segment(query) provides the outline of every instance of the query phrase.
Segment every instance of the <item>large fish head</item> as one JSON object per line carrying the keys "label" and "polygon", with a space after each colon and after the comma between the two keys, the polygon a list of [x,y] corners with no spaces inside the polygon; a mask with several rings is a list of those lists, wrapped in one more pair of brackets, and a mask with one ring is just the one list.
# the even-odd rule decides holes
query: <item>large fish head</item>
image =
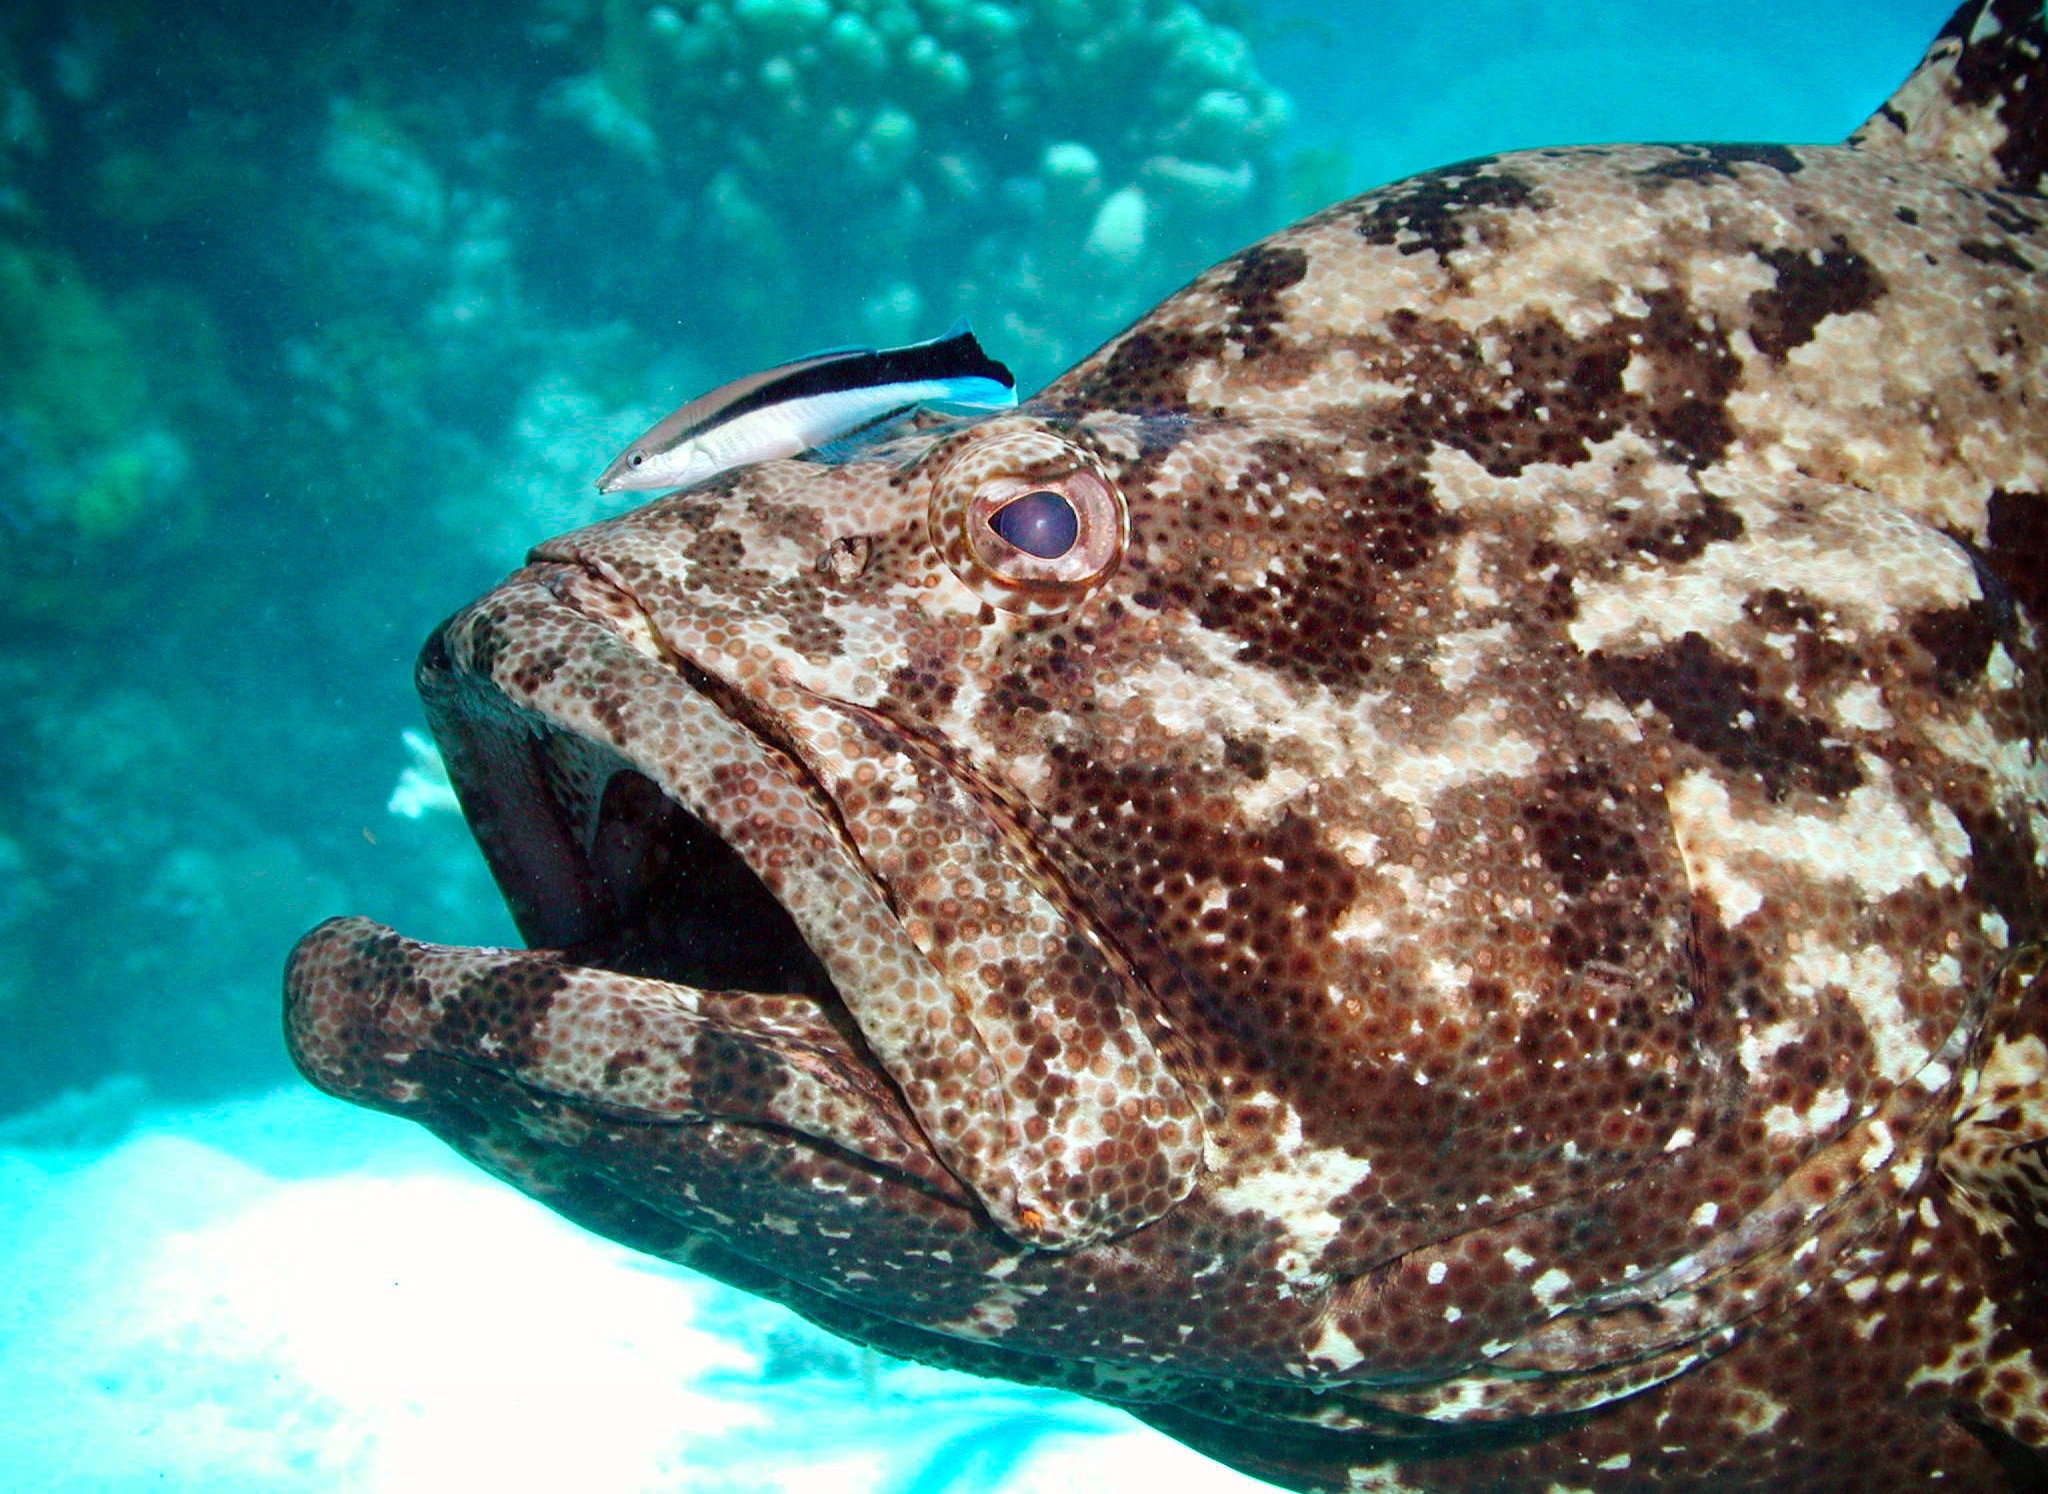
{"label": "large fish head", "polygon": [[[1654,773],[1537,671],[1519,667],[1501,617],[1528,604],[1488,588],[1411,450],[1292,420],[1106,410],[1053,392],[1026,412],[917,436],[845,466],[769,461],[536,548],[528,567],[443,625],[423,652],[419,682],[462,803],[532,950],[433,949],[357,920],[325,925],[295,956],[289,1021],[295,1056],[324,1088],[419,1119],[517,1184],[606,1232],[758,1285],[762,1269],[901,1324],[1043,1354],[1275,1373],[1374,1365],[1409,1378],[1479,1361],[1554,1311],[1569,1284],[1546,1275],[1595,1197],[1626,1263],[1574,1248],[1604,1283],[1678,1257],[1709,1229],[1655,1216],[1662,1195],[1754,1207],[1734,1169],[1704,1162],[1729,1081],[1730,1022],[1696,1007],[1689,890]],[[1373,1308],[1332,1327],[1336,1286]]]}
{"label": "large fish head", "polygon": [[[790,1214],[740,1225],[750,1235],[795,1216],[811,1227],[847,1208],[915,1207],[1018,1248],[1076,1248],[1141,1228],[1187,1194],[1201,1168],[1202,1127],[1192,1100],[1158,1050],[1163,1017],[1102,901],[1034,798],[1067,713],[1088,710],[1050,648],[1090,656],[1079,608],[1125,561],[1129,508],[1103,444],[1044,420],[1008,419],[908,442],[849,466],[769,461],[537,548],[528,566],[438,630],[422,655],[418,680],[461,801],[533,952],[431,950],[355,923],[327,925],[295,957],[289,1025],[294,1054],[323,1087],[424,1120],[491,1165],[544,1194],[566,1141],[751,1146]],[[702,1228],[744,1168],[711,1182],[615,1186]],[[852,1292],[866,1250],[832,1248],[822,1273]],[[1036,723],[1016,737],[983,735],[991,714]],[[834,1171],[858,1178],[836,1202],[817,1188]],[[620,1205],[557,1200],[582,1218]]]}

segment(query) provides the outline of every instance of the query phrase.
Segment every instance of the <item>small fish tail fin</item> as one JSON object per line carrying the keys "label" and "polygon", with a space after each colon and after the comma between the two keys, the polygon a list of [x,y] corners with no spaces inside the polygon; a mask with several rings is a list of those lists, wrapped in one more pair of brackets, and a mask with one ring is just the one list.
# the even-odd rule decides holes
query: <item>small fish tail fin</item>
{"label": "small fish tail fin", "polygon": [[2040,195],[2048,188],[2048,22],[2044,22],[2043,0],[1968,0],[1951,17],[1907,81],[1850,137],[1849,144],[1877,153],[1903,157],[1974,186]]}

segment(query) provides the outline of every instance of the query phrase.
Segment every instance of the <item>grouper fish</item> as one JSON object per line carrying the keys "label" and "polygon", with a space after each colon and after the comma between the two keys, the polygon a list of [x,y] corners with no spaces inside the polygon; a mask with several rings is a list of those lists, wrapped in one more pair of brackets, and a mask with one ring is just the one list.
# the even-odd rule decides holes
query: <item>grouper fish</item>
{"label": "grouper fish", "polygon": [[429,947],[359,918],[323,923],[290,958],[286,1022],[296,1062],[325,1091],[421,1122],[487,1169],[589,1229],[760,1294],[887,1353],[1094,1396],[1284,1488],[1407,1491],[2006,1491],[2048,1481],[2048,353],[2048,39],[2037,0],[1972,0],[1897,93],[1844,146],[1668,145],[1535,150],[1448,166],[1335,205],[1220,263],[1015,410],[919,427],[850,460],[750,463],[558,540],[427,640],[417,681],[466,815],[531,949]]}

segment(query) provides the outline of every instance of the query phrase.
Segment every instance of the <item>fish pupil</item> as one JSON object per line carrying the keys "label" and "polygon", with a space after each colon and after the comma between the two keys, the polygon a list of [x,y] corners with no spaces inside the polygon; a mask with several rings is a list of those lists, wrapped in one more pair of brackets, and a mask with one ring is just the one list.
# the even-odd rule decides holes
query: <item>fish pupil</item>
{"label": "fish pupil", "polygon": [[631,453],[629,460],[629,465],[634,468],[640,467],[643,463],[645,459],[644,453],[637,450]]}
{"label": "fish pupil", "polygon": [[1037,490],[1023,495],[1004,505],[988,518],[989,527],[1006,542],[1026,554],[1042,559],[1057,559],[1071,550],[1078,536],[1079,517],[1071,502],[1062,494],[1048,490]]}

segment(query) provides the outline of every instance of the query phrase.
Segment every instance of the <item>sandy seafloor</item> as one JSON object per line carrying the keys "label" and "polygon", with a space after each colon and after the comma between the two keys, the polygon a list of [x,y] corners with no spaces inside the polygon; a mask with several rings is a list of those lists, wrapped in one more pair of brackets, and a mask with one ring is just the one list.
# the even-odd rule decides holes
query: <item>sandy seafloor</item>
{"label": "sandy seafloor", "polygon": [[[183,1113],[154,1112],[94,1150],[0,1144],[0,1485],[5,1494],[288,1494],[292,1491],[524,1491],[908,1494],[1105,1490],[1194,1494],[1262,1488],[1109,1410],[1073,1399],[892,1363],[813,1330],[777,1309],[587,1235],[469,1168],[422,1131],[294,1088]],[[1531,47],[1498,49],[1469,69],[1455,65],[1457,8],[1417,64],[1434,82],[1406,95],[1398,116],[1343,54],[1372,47],[1384,4],[1272,5],[1281,21],[1262,52],[1270,76],[1297,97],[1302,143],[1339,141],[1366,181],[1493,149],[1604,138],[1836,139],[1909,67],[1946,6],[1891,0],[1845,32],[1839,3],[1557,7]],[[1645,42],[1676,28],[1683,48]]]}
{"label": "sandy seafloor", "polygon": [[0,1252],[10,1289],[0,1293],[0,1489],[12,1494],[130,1494],[131,1490],[282,1494],[298,1491],[787,1494],[1033,1494],[1102,1489],[1208,1494],[1263,1488],[1106,1407],[883,1359],[827,1335],[773,1306],[588,1235],[486,1178],[416,1127],[294,1090],[148,1121],[104,1153],[0,1152]]}

